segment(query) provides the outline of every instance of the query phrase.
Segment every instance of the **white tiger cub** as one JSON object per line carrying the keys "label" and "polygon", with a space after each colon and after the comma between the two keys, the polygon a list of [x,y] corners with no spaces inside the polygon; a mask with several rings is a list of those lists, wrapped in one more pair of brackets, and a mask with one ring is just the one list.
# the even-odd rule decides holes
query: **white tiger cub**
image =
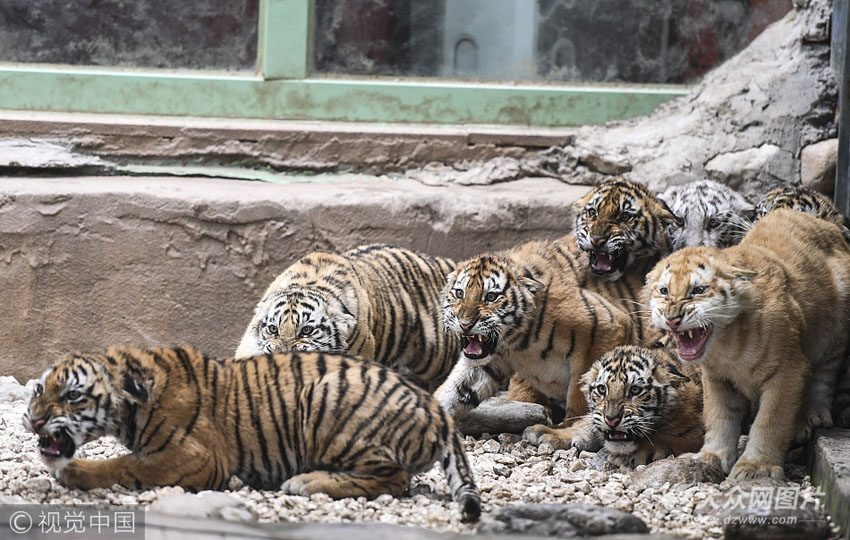
{"label": "white tiger cub", "polygon": [[679,186],[670,186],[660,197],[683,222],[682,226],[672,225],[666,230],[673,251],[686,247],[709,246],[721,248],[729,247],[738,243],[749,228],[755,214],[755,207],[741,195],[725,185],[709,180],[703,180]]}

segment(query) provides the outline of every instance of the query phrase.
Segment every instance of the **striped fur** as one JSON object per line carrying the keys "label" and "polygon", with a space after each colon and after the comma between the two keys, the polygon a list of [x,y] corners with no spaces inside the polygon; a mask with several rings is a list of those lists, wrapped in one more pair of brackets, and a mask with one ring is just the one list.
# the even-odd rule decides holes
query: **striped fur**
{"label": "striped fur", "polygon": [[398,370],[423,387],[433,389],[448,375],[458,354],[457,341],[443,333],[439,318],[440,293],[446,277],[455,264],[451,260],[424,255],[404,248],[383,245],[367,245],[339,254],[320,252],[311,253],[288,268],[269,286],[260,302],[235,354],[237,358],[292,350],[345,352],[373,360]]}
{"label": "striped fur", "polygon": [[[681,249],[662,261],[648,274],[646,290],[654,326],[675,334],[679,358],[702,369],[704,390],[705,442],[697,458],[711,461],[718,459],[732,478],[742,480],[765,476],[782,478],[784,455],[793,439],[804,443],[815,428],[832,424],[830,412],[837,373],[847,351],[847,334],[850,329],[850,250],[836,225],[795,210],[777,209],[768,213],[752,227],[740,244],[726,249],[703,247]],[[737,444],[743,418],[752,404],[758,407],[745,452],[738,458]]]}
{"label": "striped fur", "polygon": [[590,413],[570,429],[572,439],[542,437],[542,441],[564,448],[567,444],[582,450],[596,451],[604,447],[608,451],[607,460],[616,466],[627,465],[634,467],[673,455],[698,451],[703,441],[704,427],[702,420],[702,394],[699,371],[680,363],[672,350],[664,348],[644,348],[633,346],[621,346],[600,357],[582,377],[582,388]]}
{"label": "striped fur", "polygon": [[[451,419],[432,396],[381,365],[346,355],[319,353],[285,353],[238,360],[213,360],[190,348],[141,350],[114,346],[104,354],[72,355],[59,361],[43,375],[23,421],[39,436],[42,455],[65,485],[86,489],[120,484],[134,489],[177,484],[191,490],[224,489],[233,474],[257,489],[280,489],[291,494],[308,495],[322,491],[335,498],[391,494],[398,497],[407,489],[411,475],[429,468],[441,459],[454,500],[460,503],[464,519],[477,519],[481,504],[460,438]],[[114,435],[133,452],[127,456],[105,460],[71,459],[77,447],[102,435]],[[63,450],[59,457],[50,453],[58,447]]]}
{"label": "striped fur", "polygon": [[642,184],[621,178],[604,181],[575,203],[576,215],[575,233],[578,248],[588,253],[590,268],[595,275],[606,281],[614,281],[621,278],[626,269],[633,267],[642,259],[658,259],[670,251],[665,230],[671,226],[681,226],[681,220],[668,208],[666,204]]}
{"label": "striped fur", "polygon": [[454,417],[459,417],[492,395],[507,378],[516,373],[544,397],[567,402],[567,425],[574,418],[586,414],[586,403],[578,387],[580,377],[601,354],[619,345],[637,342],[645,336],[644,320],[637,316],[634,300],[640,292],[646,269],[641,269],[612,284],[596,279],[588,271],[583,253],[574,249],[574,237],[570,235],[555,241],[533,241],[502,252],[474,257],[459,264],[457,269],[449,275],[443,297],[443,316],[445,329],[460,337],[463,350],[452,373],[436,394],[442,406]]}
{"label": "striped fur", "polygon": [[723,248],[738,244],[754,218],[755,207],[742,196],[727,186],[710,180],[704,180],[683,185],[669,187],[660,197],[683,222],[681,226],[671,225],[666,231],[672,250],[703,245]]}
{"label": "striped fur", "polygon": [[794,186],[792,187],[777,188],[767,193],[758,204],[756,208],[756,219],[760,219],[771,210],[782,208],[797,210],[833,223],[839,227],[846,241],[850,244],[850,220],[841,214],[831,200],[824,194],[802,186]]}

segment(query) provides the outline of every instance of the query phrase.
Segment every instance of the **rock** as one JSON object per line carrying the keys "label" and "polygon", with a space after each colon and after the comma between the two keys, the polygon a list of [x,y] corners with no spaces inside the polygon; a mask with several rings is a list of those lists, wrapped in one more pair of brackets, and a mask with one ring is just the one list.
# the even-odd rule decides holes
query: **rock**
{"label": "rock", "polygon": [[65,146],[53,142],[35,139],[1,139],[0,144],[0,169],[29,169],[38,170],[49,169],[74,170],[78,173],[83,172],[107,172],[112,169],[113,165],[97,157],[76,153]]}
{"label": "rock", "polygon": [[203,491],[197,494],[172,494],[161,497],[150,505],[150,511],[182,517],[208,518],[223,519],[229,521],[255,521],[257,516],[246,506],[244,502],[230,495],[221,492]]}
{"label": "rock", "polygon": [[636,485],[645,488],[658,488],[667,483],[672,485],[681,484],[691,485],[702,482],[719,483],[726,479],[726,473],[715,464],[709,464],[700,460],[685,458],[669,458],[651,463],[632,474],[632,482]]}
{"label": "rock", "polygon": [[825,492],[825,503],[829,510],[833,520],[846,534],[850,529],[850,429],[833,428],[816,430],[814,439],[810,445],[810,461],[811,481]]}
{"label": "rock", "polygon": [[825,194],[831,197],[834,191],[834,186],[838,149],[838,138],[833,138],[809,145],[802,149],[801,158],[801,181],[804,186]]}
{"label": "rock", "polygon": [[622,533],[648,533],[648,528],[642,519],[628,513],[600,506],[577,504],[530,504],[524,505],[509,506],[500,510],[494,516],[485,516],[479,526],[478,533],[496,533],[529,534],[546,536],[571,537]]}
{"label": "rock", "polygon": [[538,404],[507,400],[499,397],[494,397],[483,402],[456,422],[458,428],[464,435],[479,436],[483,433],[521,433],[528,426],[548,423],[548,418],[544,407]]}
{"label": "rock", "polygon": [[719,154],[705,164],[705,171],[711,179],[728,185],[733,188],[737,188],[747,182],[759,179],[761,175],[765,174],[768,166],[776,162],[781,153],[781,149],[776,145],[764,144],[756,148],[751,148],[746,150]]}
{"label": "rock", "polygon": [[22,385],[12,376],[0,376],[0,401],[10,402],[17,401],[28,401],[32,396],[32,390],[26,386]]}

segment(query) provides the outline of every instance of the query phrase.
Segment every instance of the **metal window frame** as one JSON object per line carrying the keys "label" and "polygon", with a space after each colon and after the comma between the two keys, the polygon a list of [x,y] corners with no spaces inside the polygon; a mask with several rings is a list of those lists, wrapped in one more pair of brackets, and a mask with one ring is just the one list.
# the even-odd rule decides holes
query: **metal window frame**
{"label": "metal window frame", "polygon": [[314,0],[260,0],[257,73],[100,68],[23,64],[0,64],[0,105],[1,109],[70,112],[362,122],[571,126],[600,123],[649,113],[662,102],[687,93],[686,85],[525,84],[470,82],[430,79],[375,77],[324,77],[311,74]]}

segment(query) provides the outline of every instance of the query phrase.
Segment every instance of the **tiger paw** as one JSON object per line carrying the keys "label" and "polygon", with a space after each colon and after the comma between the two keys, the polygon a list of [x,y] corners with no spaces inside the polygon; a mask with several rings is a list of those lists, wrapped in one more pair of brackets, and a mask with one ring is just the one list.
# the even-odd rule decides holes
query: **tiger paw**
{"label": "tiger paw", "polygon": [[784,474],[783,467],[779,465],[774,465],[761,461],[754,460],[743,457],[733,466],[728,478],[738,481],[743,481],[752,480],[760,478],[771,478],[779,480],[784,480]]}
{"label": "tiger paw", "polygon": [[799,422],[795,429],[794,441],[799,444],[807,442],[811,437],[815,429],[821,427],[828,428],[833,426],[833,421],[831,413],[828,408],[819,407],[818,408],[806,411],[802,417],[806,420]]}
{"label": "tiger paw", "polygon": [[554,429],[544,425],[540,424],[526,428],[523,433],[523,438],[533,444],[538,446],[545,443],[550,445],[554,449],[567,449],[574,446],[580,450],[587,446],[587,442],[579,437],[573,437],[568,428],[564,429]]}
{"label": "tiger paw", "polygon": [[311,475],[313,473],[306,473],[296,475],[283,482],[280,489],[284,494],[302,496],[309,496],[320,491],[318,483]]}

